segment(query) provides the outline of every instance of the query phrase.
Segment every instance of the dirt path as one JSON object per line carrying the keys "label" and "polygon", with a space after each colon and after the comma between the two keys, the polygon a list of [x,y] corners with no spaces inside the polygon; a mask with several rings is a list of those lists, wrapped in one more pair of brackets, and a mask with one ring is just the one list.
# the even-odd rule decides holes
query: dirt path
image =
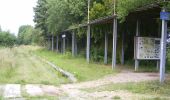
{"label": "dirt path", "polygon": [[158,80],[159,78],[159,74],[157,73],[137,73],[130,71],[122,71],[122,72],[116,75],[112,75],[104,77],[104,78],[92,81],[79,83],[75,84],[62,85],[61,87],[74,88],[82,89],[83,88],[92,88],[108,84],[115,83],[120,83],[135,82],[150,81],[154,80]]}
{"label": "dirt path", "polygon": [[[81,89],[85,89],[97,87],[104,85],[118,83],[138,82],[147,81],[157,80],[159,79],[159,75],[156,73],[136,73],[129,71],[122,71],[122,72],[118,74],[113,76],[114,75],[107,76],[101,79],[93,81],[79,83],[75,84],[71,84],[65,85],[60,86],[60,90],[67,94],[69,99],[77,100],[96,99],[113,99],[113,97],[117,96],[121,96],[121,98],[125,98],[122,100],[125,100],[127,97],[131,99],[128,100],[132,100],[132,98],[135,98],[135,100],[139,97],[145,98],[145,96],[143,94],[142,96],[139,94],[133,94],[126,91],[111,91],[113,92],[106,91],[100,92],[90,93],[83,91],[81,91]],[[156,97],[154,96],[149,96],[152,97]]]}
{"label": "dirt path", "polygon": [[[127,91],[110,91],[112,92],[106,91],[90,93],[82,90],[83,89],[85,89],[97,87],[108,84],[117,83],[137,82],[156,80],[160,79],[159,78],[159,75],[156,73],[136,73],[129,71],[122,71],[122,72],[116,75],[113,75],[107,76],[101,79],[93,81],[79,83],[62,85],[58,87],[54,86],[42,85],[32,85],[30,84],[22,86],[25,89],[20,89],[22,90],[31,96],[37,96],[50,95],[59,97],[60,100],[95,100],[93,99],[110,100],[116,98],[117,98],[120,96],[122,100],[133,100],[145,98],[156,98],[157,96],[150,95],[134,94]],[[168,98],[170,99],[169,97],[162,97],[164,98]],[[8,90],[4,90],[7,92],[8,92]],[[66,95],[63,95],[64,94]]]}

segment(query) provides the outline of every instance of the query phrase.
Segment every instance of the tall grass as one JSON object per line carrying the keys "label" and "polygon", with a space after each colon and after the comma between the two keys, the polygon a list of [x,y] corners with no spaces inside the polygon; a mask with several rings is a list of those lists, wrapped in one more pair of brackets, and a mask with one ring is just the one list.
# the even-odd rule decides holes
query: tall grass
{"label": "tall grass", "polygon": [[1,49],[0,50],[0,56],[1,54],[0,59],[0,71],[1,69],[0,73],[0,77],[1,75],[0,80],[10,79],[15,73],[15,69],[17,68],[17,62],[15,61],[16,57],[15,59],[15,55],[16,54],[12,53],[12,49],[8,48],[3,49],[5,48]]}
{"label": "tall grass", "polygon": [[47,84],[58,85],[62,83],[66,83],[69,81],[61,75],[60,74],[60,73],[55,71],[53,68],[48,65],[44,63],[38,59],[31,53],[35,50],[40,47],[32,46],[18,46],[20,47],[8,48],[1,48],[0,51],[1,56],[0,57],[0,84],[12,83],[25,84]]}

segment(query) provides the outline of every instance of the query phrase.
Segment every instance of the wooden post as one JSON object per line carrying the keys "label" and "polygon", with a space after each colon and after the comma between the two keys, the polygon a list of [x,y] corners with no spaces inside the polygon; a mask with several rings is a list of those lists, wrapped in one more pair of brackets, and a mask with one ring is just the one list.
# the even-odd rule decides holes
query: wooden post
{"label": "wooden post", "polygon": [[90,25],[88,25],[87,30],[87,45],[86,50],[87,48],[86,53],[86,59],[89,64],[90,60]]}
{"label": "wooden post", "polygon": [[52,43],[51,41],[52,45],[51,43],[52,47],[53,48],[51,48],[53,52],[54,50],[54,35],[52,35]]}
{"label": "wooden post", "polygon": [[59,52],[59,38],[57,34],[56,39],[56,51]]}
{"label": "wooden post", "polygon": [[[140,34],[140,32],[139,29],[140,31],[139,26],[139,20],[137,20],[136,29],[136,36],[139,36]],[[137,71],[139,67],[139,60],[137,59],[135,59],[135,71]],[[137,48],[136,49],[137,51]]]}
{"label": "wooden post", "polygon": [[112,68],[113,70],[116,66],[116,55],[117,41],[117,18],[115,16],[113,23],[113,46],[112,59]]}
{"label": "wooden post", "polygon": [[72,56],[75,56],[75,32],[72,32]]}
{"label": "wooden post", "polygon": [[108,64],[108,34],[109,33],[105,32],[105,46],[104,59],[104,64]]}
{"label": "wooden post", "polygon": [[121,64],[124,65],[124,48],[125,36],[124,37],[125,33],[123,31],[122,36],[122,46],[121,57],[122,55],[121,60]]}
{"label": "wooden post", "polygon": [[[162,20],[162,30],[161,41],[161,45],[160,60],[160,83],[164,83],[165,79],[165,72],[166,58],[166,47],[167,33],[167,20]],[[164,10],[163,8],[163,12],[166,12],[165,8]]]}

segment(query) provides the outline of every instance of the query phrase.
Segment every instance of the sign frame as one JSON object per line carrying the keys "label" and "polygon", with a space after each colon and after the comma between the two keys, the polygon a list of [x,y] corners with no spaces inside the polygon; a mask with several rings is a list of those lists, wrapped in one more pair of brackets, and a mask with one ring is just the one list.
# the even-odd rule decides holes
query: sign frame
{"label": "sign frame", "polygon": [[[161,38],[160,40],[160,38],[148,37],[142,37],[138,36],[134,38],[134,45],[135,43],[134,48],[134,59],[139,60],[160,60],[160,43]],[[149,43],[151,42],[149,41],[153,41],[151,43],[154,43],[153,46],[153,48],[150,49],[146,47],[151,46],[152,46],[151,44],[146,45],[146,43],[148,42],[145,41],[143,40],[143,43],[142,40],[141,41],[138,39],[142,38],[145,39],[150,42],[147,43]],[[143,51],[144,55],[143,57],[139,56],[142,54]],[[158,49],[159,47],[159,50],[156,51],[156,49]],[[144,57],[147,55],[149,57]],[[159,42],[159,43],[157,43],[155,42]],[[159,57],[157,57],[158,55]],[[147,42],[145,43],[144,42],[145,42]],[[140,49],[141,48],[143,49]]]}

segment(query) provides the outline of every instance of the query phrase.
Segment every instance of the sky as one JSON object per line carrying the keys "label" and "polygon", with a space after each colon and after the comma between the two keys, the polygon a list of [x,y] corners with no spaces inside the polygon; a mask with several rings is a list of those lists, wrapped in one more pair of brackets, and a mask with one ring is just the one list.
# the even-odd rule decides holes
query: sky
{"label": "sky", "polygon": [[10,30],[9,31],[12,33],[16,35],[17,35],[18,31],[18,28],[22,25],[30,25],[34,26],[33,17],[34,16],[33,7],[37,6],[36,5],[37,0],[0,0],[0,25],[2,30],[6,31]]}

